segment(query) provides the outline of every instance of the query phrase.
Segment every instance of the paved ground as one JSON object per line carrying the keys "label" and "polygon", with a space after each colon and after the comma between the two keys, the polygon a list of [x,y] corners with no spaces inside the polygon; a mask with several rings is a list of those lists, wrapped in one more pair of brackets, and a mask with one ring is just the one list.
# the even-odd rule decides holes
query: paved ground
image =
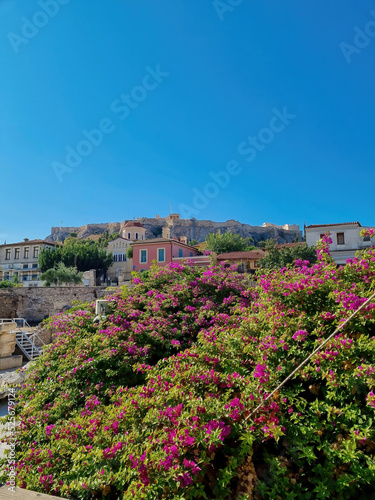
{"label": "paved ground", "polygon": [[15,491],[9,491],[7,486],[0,486],[0,499],[3,500],[46,500],[61,499],[61,497],[51,496],[53,495],[47,495],[19,488],[15,488]]}

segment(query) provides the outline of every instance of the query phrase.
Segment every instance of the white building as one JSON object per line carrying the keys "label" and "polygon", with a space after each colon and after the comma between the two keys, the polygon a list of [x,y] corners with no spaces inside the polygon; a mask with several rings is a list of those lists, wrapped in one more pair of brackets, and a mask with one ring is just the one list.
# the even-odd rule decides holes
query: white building
{"label": "white building", "polygon": [[335,262],[341,265],[345,264],[347,259],[354,257],[356,252],[370,247],[375,245],[375,237],[361,237],[360,234],[361,230],[366,229],[358,222],[353,222],[349,223],[326,224],[320,225],[310,225],[306,227],[306,242],[308,246],[316,245],[319,240],[329,231],[332,242],[329,247],[330,252]]}
{"label": "white building", "polygon": [[53,250],[61,244],[38,239],[32,240],[25,239],[23,242],[0,245],[0,281],[17,281],[25,287],[36,287],[41,286],[45,283],[39,279],[41,274],[38,261],[39,257],[39,253],[43,250],[48,248]]}

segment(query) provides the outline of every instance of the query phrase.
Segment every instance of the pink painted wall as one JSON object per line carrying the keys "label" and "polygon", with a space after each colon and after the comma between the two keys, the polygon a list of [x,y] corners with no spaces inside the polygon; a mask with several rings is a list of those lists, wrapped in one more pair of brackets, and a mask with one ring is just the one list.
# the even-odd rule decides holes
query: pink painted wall
{"label": "pink painted wall", "polygon": [[[180,247],[183,251],[182,257],[189,258],[192,251],[193,255],[200,255],[200,252],[196,249],[192,248],[192,250],[181,245],[177,241],[167,242],[153,243],[145,241],[145,243],[134,245],[133,250],[133,265],[136,271],[145,270],[150,268],[153,260],[157,261],[158,251],[159,248],[165,248],[165,262],[156,262],[159,266],[163,267],[172,262],[172,258],[179,258],[179,251]],[[147,250],[147,262],[145,263],[140,262],[140,254],[141,250]]]}
{"label": "pink painted wall", "polygon": [[[150,268],[153,260],[157,260],[157,254],[159,248],[165,248],[165,262],[157,262],[159,266],[163,267],[172,261],[171,244],[167,242],[155,243],[145,243],[141,245],[134,245],[133,250],[133,266],[135,266],[135,271],[144,270]],[[147,262],[145,263],[140,262],[140,258],[141,250],[147,250]]]}

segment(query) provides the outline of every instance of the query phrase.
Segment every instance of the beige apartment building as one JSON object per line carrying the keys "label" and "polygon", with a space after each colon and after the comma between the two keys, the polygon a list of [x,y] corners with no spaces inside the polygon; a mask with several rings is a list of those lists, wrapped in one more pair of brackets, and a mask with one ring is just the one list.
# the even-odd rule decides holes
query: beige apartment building
{"label": "beige apartment building", "polygon": [[16,280],[25,287],[36,287],[44,285],[40,278],[40,270],[38,260],[40,251],[46,248],[53,249],[61,244],[38,239],[30,240],[26,240],[18,243],[6,244],[0,245],[0,281],[12,281]]}
{"label": "beige apartment building", "polygon": [[112,265],[108,269],[108,277],[113,281],[121,282],[122,281],[127,281],[131,279],[131,273],[133,270],[133,259],[127,257],[127,251],[132,245],[132,241],[126,238],[118,237],[118,238],[109,242],[106,249],[107,253],[112,253],[113,257],[113,261]]}

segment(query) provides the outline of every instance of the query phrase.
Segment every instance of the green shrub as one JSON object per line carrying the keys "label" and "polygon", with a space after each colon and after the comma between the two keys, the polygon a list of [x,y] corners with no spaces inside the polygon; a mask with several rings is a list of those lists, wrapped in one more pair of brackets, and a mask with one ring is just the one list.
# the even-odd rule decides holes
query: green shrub
{"label": "green shrub", "polygon": [[[276,499],[375,498],[374,364],[375,360],[375,303],[369,304],[273,397],[264,403],[265,397],[373,293],[375,282],[375,249],[368,250],[338,270],[329,258],[327,242],[322,242],[318,252],[318,263],[312,265],[300,260],[288,268],[271,271],[258,279],[259,288],[247,290],[240,276],[222,268],[202,270],[181,266],[153,269],[147,279],[142,276],[134,280],[135,288],[113,296],[113,312],[102,324],[93,323],[93,306],[60,315],[51,320],[61,333],[57,340],[35,364],[19,395],[17,438],[17,483],[22,487],[74,498],[141,499],[242,499],[251,498]],[[2,481],[6,479],[7,465],[4,459]],[[251,414],[260,403],[261,410]]]}

